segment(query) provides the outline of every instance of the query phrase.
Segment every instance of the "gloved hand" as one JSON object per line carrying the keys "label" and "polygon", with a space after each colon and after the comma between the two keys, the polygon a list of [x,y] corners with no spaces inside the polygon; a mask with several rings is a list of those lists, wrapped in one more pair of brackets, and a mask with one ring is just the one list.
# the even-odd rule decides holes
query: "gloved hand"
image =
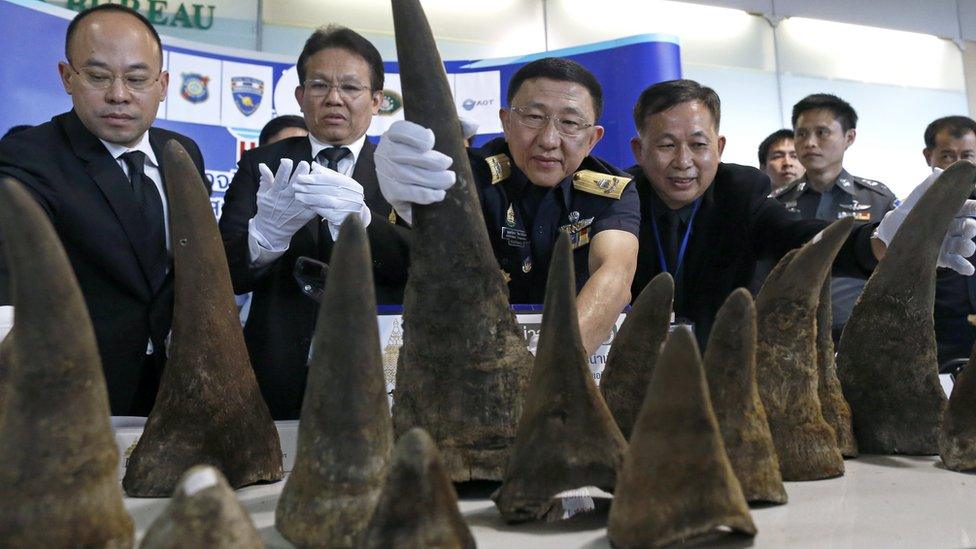
{"label": "gloved hand", "polygon": [[[976,235],[976,221],[971,216],[976,215],[976,200],[967,200],[951,222],[942,243],[937,264],[938,267],[948,267],[965,276],[973,275],[976,270],[966,258],[972,256],[976,249],[976,244],[972,240]],[[935,169],[932,174],[916,187],[904,201],[893,210],[887,213],[873,234],[888,246],[907,216],[921,197],[941,175],[942,170]]]}
{"label": "gloved hand", "polygon": [[407,121],[397,121],[383,134],[374,154],[377,176],[381,192],[399,216],[412,224],[412,204],[430,204],[443,200],[447,191],[455,182],[455,172],[448,170],[452,162],[451,158],[433,149],[435,139],[432,131],[415,123]]}
{"label": "gloved hand", "polygon": [[364,201],[364,191],[362,186],[350,177],[324,167],[313,161],[311,171],[308,175],[299,175],[294,185],[295,195],[298,200],[328,222],[330,232],[334,240],[338,239],[339,229],[348,215],[358,215],[364,226],[368,226],[371,220],[371,213]]}
{"label": "gloved hand", "polygon": [[259,165],[260,185],[256,196],[257,202],[257,212],[249,225],[249,232],[262,247],[272,251],[283,251],[287,248],[293,235],[310,220],[314,218],[315,213],[296,199],[293,187],[296,178],[309,172],[310,168],[308,162],[302,161],[293,169],[292,159],[282,158],[275,174],[263,163]]}

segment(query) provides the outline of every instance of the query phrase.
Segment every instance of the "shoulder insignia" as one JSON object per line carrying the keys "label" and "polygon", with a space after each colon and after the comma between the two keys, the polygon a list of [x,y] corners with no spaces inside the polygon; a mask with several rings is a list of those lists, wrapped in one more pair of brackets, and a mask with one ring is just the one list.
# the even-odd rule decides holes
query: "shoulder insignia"
{"label": "shoulder insignia", "polygon": [[491,156],[485,159],[491,174],[491,184],[494,185],[508,178],[511,174],[511,160],[506,154],[503,153]]}
{"label": "shoulder insignia", "polygon": [[795,181],[788,183],[785,185],[771,191],[768,197],[776,198],[781,196],[797,188],[798,185],[802,185],[801,186],[798,191],[802,191],[803,189],[801,180],[795,180]]}
{"label": "shoulder insignia", "polygon": [[390,215],[389,213],[388,219],[389,223],[394,224],[396,224],[397,220],[397,215],[395,211],[391,207]]}
{"label": "shoulder insignia", "polygon": [[587,170],[581,170],[574,174],[572,180],[574,188],[581,191],[597,195],[611,198],[619,200],[624,190],[633,178],[623,176],[618,176]]}
{"label": "shoulder insignia", "polygon": [[853,179],[854,182],[866,188],[884,195],[894,196],[894,195],[887,186],[880,182],[855,176]]}

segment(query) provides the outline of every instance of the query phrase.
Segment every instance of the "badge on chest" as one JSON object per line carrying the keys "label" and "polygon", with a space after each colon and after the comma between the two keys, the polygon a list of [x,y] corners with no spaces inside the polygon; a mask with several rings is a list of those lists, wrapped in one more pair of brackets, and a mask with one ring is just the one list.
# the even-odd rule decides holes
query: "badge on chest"
{"label": "badge on chest", "polygon": [[528,234],[525,230],[518,228],[513,205],[510,205],[507,211],[505,222],[501,229],[501,238],[510,246],[518,248],[525,247],[528,243]]}
{"label": "badge on chest", "polygon": [[569,219],[570,223],[559,227],[560,231],[566,233],[569,237],[573,250],[587,245],[590,241],[590,227],[594,219],[593,217],[581,219],[579,212],[574,211],[569,214]]}

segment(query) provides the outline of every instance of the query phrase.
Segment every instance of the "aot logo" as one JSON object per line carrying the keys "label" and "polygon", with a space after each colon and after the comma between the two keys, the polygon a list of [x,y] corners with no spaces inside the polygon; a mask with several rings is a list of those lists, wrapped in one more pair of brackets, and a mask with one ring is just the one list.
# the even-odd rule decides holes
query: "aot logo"
{"label": "aot logo", "polygon": [[462,104],[462,106],[465,110],[470,111],[479,106],[489,106],[494,103],[494,99],[483,99],[477,100],[469,98],[465,100]]}

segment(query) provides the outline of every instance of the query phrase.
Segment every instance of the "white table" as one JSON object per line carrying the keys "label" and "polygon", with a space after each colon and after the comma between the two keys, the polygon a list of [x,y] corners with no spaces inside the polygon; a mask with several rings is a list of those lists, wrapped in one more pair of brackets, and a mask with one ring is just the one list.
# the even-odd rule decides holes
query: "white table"
{"label": "white table", "polygon": [[[843,477],[820,481],[786,483],[789,504],[751,509],[759,532],[754,540],[732,537],[708,540],[730,546],[779,547],[976,547],[976,474],[957,473],[944,469],[938,457],[909,457],[866,456],[845,462],[847,472]],[[471,527],[479,547],[513,549],[525,547],[592,548],[610,547],[605,532],[606,512],[597,511],[555,523],[505,524],[484,491],[470,490],[460,502],[462,513]],[[238,498],[249,511],[269,547],[291,547],[274,528],[274,510],[283,482],[275,484],[247,487],[237,491]],[[126,506],[133,515],[140,536],[168,502],[164,499],[127,499]]]}

